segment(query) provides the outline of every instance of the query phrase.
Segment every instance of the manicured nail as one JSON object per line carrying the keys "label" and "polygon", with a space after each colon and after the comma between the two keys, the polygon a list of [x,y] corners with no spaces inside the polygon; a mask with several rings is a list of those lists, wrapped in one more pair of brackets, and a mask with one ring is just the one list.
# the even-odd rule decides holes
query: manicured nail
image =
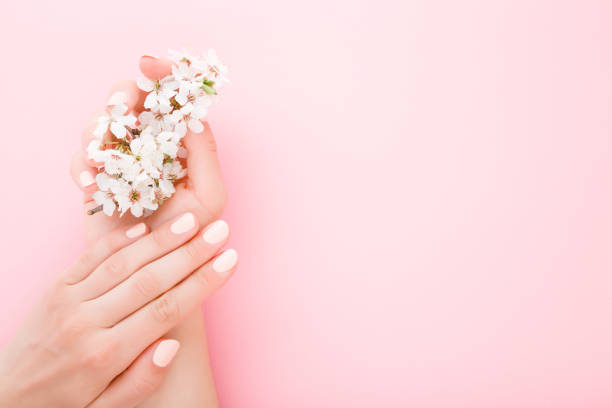
{"label": "manicured nail", "polygon": [[126,93],[121,91],[116,91],[118,92],[113,93],[109,99],[107,103],[107,105],[111,106],[128,103],[127,102],[128,98]]}
{"label": "manicured nail", "polygon": [[195,219],[192,213],[186,213],[183,215],[172,224],[170,228],[172,232],[176,234],[180,234],[190,230],[195,226]]}
{"label": "manicured nail", "polygon": [[140,58],[143,59],[148,59],[155,60],[159,60],[159,58],[155,56],[148,55],[144,55]]}
{"label": "manicured nail", "polygon": [[169,340],[164,340],[159,343],[154,352],[153,358],[153,362],[156,366],[161,367],[166,367],[173,359],[178,351],[180,345],[179,341],[172,339],[167,339]]}
{"label": "manicured nail", "polygon": [[126,231],[126,236],[129,238],[135,238],[139,236],[144,234],[146,231],[146,225],[143,223],[139,223]]}
{"label": "manicured nail", "polygon": [[233,249],[228,249],[216,258],[213,264],[213,269],[218,273],[222,275],[226,275],[236,264],[238,259],[237,252]]}
{"label": "manicured nail", "polygon": [[94,177],[92,175],[89,171],[84,171],[80,173],[79,177],[82,187],[87,187],[94,183],[95,181]]}
{"label": "manicured nail", "polygon": [[222,241],[227,237],[229,233],[229,229],[228,225],[225,221],[221,220],[217,220],[210,225],[203,233],[203,238],[207,243],[212,244],[216,244]]}

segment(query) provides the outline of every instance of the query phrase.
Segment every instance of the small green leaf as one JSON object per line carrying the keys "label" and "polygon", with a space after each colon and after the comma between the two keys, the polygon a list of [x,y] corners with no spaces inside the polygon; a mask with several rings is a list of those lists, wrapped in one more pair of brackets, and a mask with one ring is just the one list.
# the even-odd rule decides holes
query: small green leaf
{"label": "small green leaf", "polygon": [[204,82],[201,88],[206,92],[206,93],[210,95],[211,94],[216,95],[217,93],[217,92],[212,86],[208,85],[205,83]]}

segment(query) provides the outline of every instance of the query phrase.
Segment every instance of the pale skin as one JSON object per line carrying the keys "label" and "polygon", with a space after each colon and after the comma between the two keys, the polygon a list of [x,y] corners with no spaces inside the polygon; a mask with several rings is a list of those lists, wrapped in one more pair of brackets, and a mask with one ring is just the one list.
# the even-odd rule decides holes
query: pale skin
{"label": "pale skin", "polygon": [[[199,225],[211,227],[222,212],[226,198],[218,163],[215,140],[207,123],[202,134],[188,133],[183,140],[189,153],[185,163],[189,175],[178,184],[176,194],[151,216],[145,219],[147,235],[133,242],[125,242],[126,248],[108,247],[107,240],[121,241],[117,237],[142,221],[129,215],[109,217],[103,214],[85,215],[85,233],[89,249],[83,257],[91,263],[77,262],[81,267],[76,273],[72,267],[50,288],[17,336],[2,352],[3,358],[0,363],[0,379],[10,372],[10,381],[0,381],[0,406],[5,401],[20,401],[7,406],[126,407],[165,407],[172,406],[217,407],[218,403],[210,368],[204,327],[200,305],[204,298],[230,277],[235,265],[221,278],[212,267],[228,237],[215,244],[206,243],[198,229]],[[96,184],[87,184],[96,173],[95,164],[86,159],[84,149],[91,139],[97,117],[107,108],[103,107],[92,119],[83,132],[81,151],[74,156],[71,167],[72,178],[84,192],[84,213],[97,205],[90,199]],[[144,94],[133,81],[123,81],[114,86],[112,96],[121,91],[131,111],[138,113],[142,108]],[[176,340],[181,347],[170,365],[161,368],[151,362],[162,339]],[[153,80],[170,74],[170,61],[142,56],[140,64],[142,73]],[[197,224],[190,231],[179,234],[168,233],[170,226],[187,210]],[[165,251],[140,243],[148,240],[161,245],[166,241],[155,238],[169,236],[175,240]],[[123,259],[147,259],[148,263],[108,266],[110,259],[118,258]],[[172,294],[188,282],[195,282],[190,296]],[[85,278],[75,283],[67,283],[65,276],[81,273]],[[107,245],[105,254],[93,257],[90,251],[99,251],[101,246]],[[149,316],[149,325],[144,317],[129,326],[126,321],[136,321],[136,316]],[[164,324],[157,323],[156,313],[167,317]],[[111,269],[114,280],[99,271]],[[174,342],[165,342],[166,348],[173,348]],[[62,399],[55,405],[50,403],[53,398]],[[145,311],[158,308],[168,312]],[[32,345],[31,338],[42,340]],[[82,297],[75,296],[77,286]],[[149,273],[157,269],[157,275]]]}
{"label": "pale skin", "polygon": [[[169,218],[178,214],[186,208],[192,209],[202,224],[206,224],[218,218],[222,213],[226,200],[226,192],[222,181],[215,140],[209,125],[205,122],[203,134],[188,133],[184,139],[188,154],[185,165],[188,170],[188,176],[183,182],[178,184],[176,194],[147,220],[152,229]],[[190,406],[213,407],[218,405],[212,374],[210,369],[203,318],[201,310],[197,310],[178,327],[167,335],[175,337],[183,343],[181,352],[160,389],[142,407]],[[97,118],[108,107],[102,107],[91,119],[82,134],[82,152],[74,155],[71,172],[76,184],[85,190],[85,211],[97,205],[91,201],[91,195],[96,189],[95,185],[83,187],[80,183],[80,176],[84,170],[92,172],[93,163],[87,159],[84,150],[90,142]],[[95,216],[85,216],[85,235],[89,243],[118,225],[133,222],[134,218],[127,214],[121,218],[104,216],[100,213]],[[117,82],[110,92],[111,98],[118,92],[122,92],[126,95],[128,108],[136,114],[142,110],[146,94],[137,87],[134,80]],[[143,74],[154,81],[171,73],[171,61],[145,56],[140,59],[140,68]]]}
{"label": "pale skin", "polygon": [[236,266],[237,258],[234,250],[220,251],[227,241],[229,229],[224,221],[216,221],[202,230],[193,212],[187,212],[166,222],[151,232],[144,223],[118,228],[99,239],[68,269],[61,274],[45,293],[15,337],[0,353],[0,406],[21,407],[133,407],[144,402],[160,386],[180,343],[179,339],[166,340],[165,334],[182,321],[230,277]]}

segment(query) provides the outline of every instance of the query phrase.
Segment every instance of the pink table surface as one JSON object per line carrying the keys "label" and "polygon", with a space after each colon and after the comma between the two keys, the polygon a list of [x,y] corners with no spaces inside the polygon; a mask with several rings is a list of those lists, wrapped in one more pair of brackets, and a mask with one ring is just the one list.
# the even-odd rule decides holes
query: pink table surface
{"label": "pink table surface", "polygon": [[69,158],[78,147],[81,128],[91,113],[106,100],[107,90],[116,79],[136,78],[140,54],[160,54],[183,43],[216,48],[232,69],[232,84],[209,118],[217,137],[230,200],[225,216],[233,229],[232,244],[242,256],[237,276],[205,305],[214,368],[223,407],[612,407],[612,188],[611,95],[612,3],[605,1],[273,1],[59,1],[49,2],[5,1],[0,5],[1,79],[0,111],[2,140],[0,221],[2,242],[0,337],[4,343],[48,281],[82,250],[80,196],[68,174]]}

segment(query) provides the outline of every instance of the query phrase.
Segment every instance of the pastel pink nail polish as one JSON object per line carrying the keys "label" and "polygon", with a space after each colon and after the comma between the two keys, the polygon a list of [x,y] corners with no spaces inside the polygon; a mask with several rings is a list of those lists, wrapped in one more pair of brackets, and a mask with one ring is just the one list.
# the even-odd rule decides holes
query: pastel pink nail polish
{"label": "pastel pink nail polish", "polygon": [[186,213],[179,218],[171,225],[170,230],[175,234],[180,234],[188,231],[195,226],[195,216],[191,213]]}
{"label": "pastel pink nail polish", "polygon": [[180,346],[180,342],[176,340],[172,339],[168,339],[160,342],[157,346],[154,352],[153,358],[153,362],[156,366],[161,367],[166,367],[173,359],[178,351]]}
{"label": "pastel pink nail polish", "polygon": [[232,249],[228,249],[216,258],[213,264],[213,269],[218,273],[223,276],[224,276],[237,264],[238,256],[236,250]]}
{"label": "pastel pink nail polish", "polygon": [[126,231],[126,236],[129,238],[135,238],[139,236],[144,234],[146,231],[146,225],[143,223],[139,223]]}
{"label": "pastel pink nail polish", "polygon": [[229,233],[229,229],[228,225],[225,221],[221,220],[217,220],[210,225],[203,233],[203,238],[207,243],[212,244],[216,244],[223,241],[227,237]]}

